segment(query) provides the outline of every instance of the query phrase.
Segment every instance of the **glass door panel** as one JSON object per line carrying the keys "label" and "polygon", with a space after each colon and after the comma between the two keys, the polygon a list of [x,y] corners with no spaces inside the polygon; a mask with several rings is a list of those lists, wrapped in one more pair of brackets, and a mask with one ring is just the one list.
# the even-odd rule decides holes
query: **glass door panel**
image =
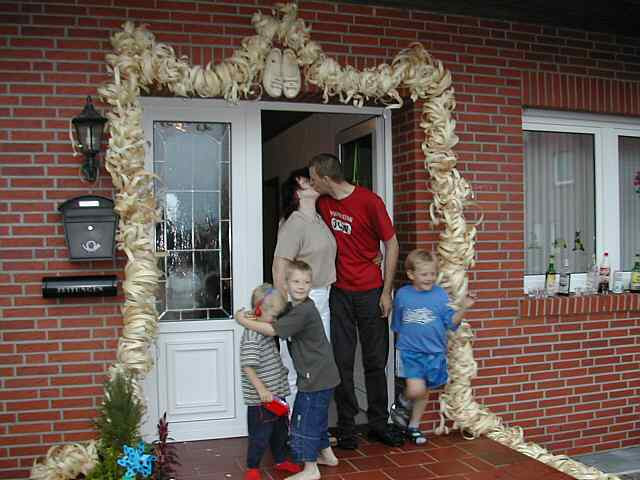
{"label": "glass door panel", "polygon": [[158,224],[156,232],[156,250],[164,254],[161,264],[165,277],[162,286],[159,305],[160,321],[170,321],[223,318],[227,319],[232,316],[231,237],[231,189],[230,185],[231,165],[231,125],[226,123],[168,121],[154,121],[153,126],[154,149],[153,162],[154,172],[160,177],[155,183],[155,190],[163,220]]}

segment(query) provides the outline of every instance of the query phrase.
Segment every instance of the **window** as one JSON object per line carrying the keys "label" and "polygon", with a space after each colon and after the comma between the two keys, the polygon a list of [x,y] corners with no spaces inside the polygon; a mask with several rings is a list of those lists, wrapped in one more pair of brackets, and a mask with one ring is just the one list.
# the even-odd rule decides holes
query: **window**
{"label": "window", "polygon": [[[609,252],[612,271],[631,271],[635,254],[640,251],[640,120],[622,117],[533,110],[526,110],[523,117],[525,174],[525,291],[540,287],[551,254],[556,254],[556,267],[561,263],[560,257],[568,257],[570,270],[575,273],[586,272],[595,253],[599,262],[605,251]],[[574,286],[580,286],[581,276],[575,276]]]}
{"label": "window", "polygon": [[621,237],[621,269],[628,270],[632,268],[635,254],[640,253],[640,137],[619,136],[619,169],[620,215]]}

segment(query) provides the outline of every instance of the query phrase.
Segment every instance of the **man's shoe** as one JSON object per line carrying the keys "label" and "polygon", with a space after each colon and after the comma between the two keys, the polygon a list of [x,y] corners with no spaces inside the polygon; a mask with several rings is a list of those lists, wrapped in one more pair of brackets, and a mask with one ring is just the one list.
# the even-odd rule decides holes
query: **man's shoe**
{"label": "man's shoe", "polygon": [[393,423],[397,426],[405,429],[408,425],[410,416],[410,412],[403,406],[399,403],[394,403],[390,409],[390,417]]}
{"label": "man's shoe", "polygon": [[355,435],[338,435],[337,439],[336,448],[347,450],[356,450],[358,447],[358,441]]}
{"label": "man's shoe", "polygon": [[268,54],[266,58],[263,76],[263,86],[268,95],[274,98],[279,98],[282,94],[283,83],[282,80],[282,54],[281,50],[277,48],[273,48]]}
{"label": "man's shoe", "polygon": [[387,424],[384,428],[372,428],[369,430],[368,437],[372,440],[380,442],[388,446],[393,447],[399,447],[403,445],[405,441],[403,433],[392,425]]}

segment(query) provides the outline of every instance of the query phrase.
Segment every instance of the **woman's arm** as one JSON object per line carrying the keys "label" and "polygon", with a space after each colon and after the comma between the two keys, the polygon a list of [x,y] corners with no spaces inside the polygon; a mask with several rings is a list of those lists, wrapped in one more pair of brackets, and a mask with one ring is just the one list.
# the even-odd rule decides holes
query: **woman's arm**
{"label": "woman's arm", "polygon": [[290,261],[284,257],[274,256],[272,267],[273,282],[275,287],[282,293],[286,300],[287,297],[286,284],[286,270]]}

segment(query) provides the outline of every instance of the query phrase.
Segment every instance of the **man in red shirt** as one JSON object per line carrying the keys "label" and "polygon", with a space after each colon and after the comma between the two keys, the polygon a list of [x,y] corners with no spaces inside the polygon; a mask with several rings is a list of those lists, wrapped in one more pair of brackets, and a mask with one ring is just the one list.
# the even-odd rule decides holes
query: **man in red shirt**
{"label": "man in red shirt", "polygon": [[[336,272],[337,279],[330,292],[331,338],[335,360],[341,376],[341,383],[334,391],[338,415],[338,448],[357,449],[354,419],[358,412],[353,375],[356,347],[359,336],[361,345],[368,405],[367,413],[370,437],[391,446],[397,446],[403,443],[402,435],[388,421],[387,380],[385,370],[388,357],[389,331],[387,320],[392,304],[391,295],[399,251],[398,243],[393,225],[381,197],[367,189],[346,182],[339,159],[330,154],[319,154],[312,159],[309,166],[312,185],[322,196],[318,199],[317,206],[319,212],[335,236],[337,245]],[[375,260],[379,253],[381,240],[385,244],[384,275]]]}

